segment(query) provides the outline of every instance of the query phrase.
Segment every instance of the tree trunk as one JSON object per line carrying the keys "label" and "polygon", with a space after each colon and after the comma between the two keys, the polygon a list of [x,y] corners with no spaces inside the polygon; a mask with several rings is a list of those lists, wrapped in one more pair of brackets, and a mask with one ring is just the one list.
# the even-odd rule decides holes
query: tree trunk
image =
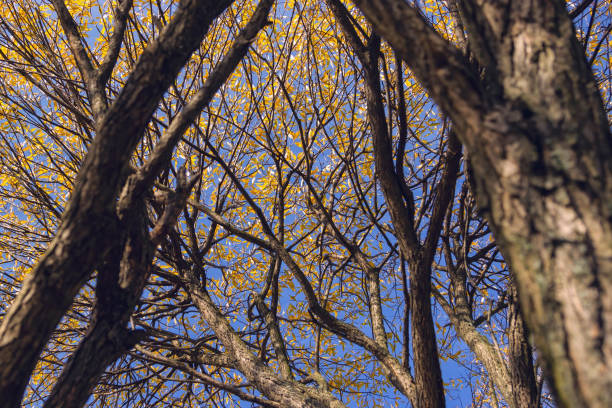
{"label": "tree trunk", "polygon": [[528,337],[528,331],[521,314],[518,297],[514,283],[512,281],[509,291],[510,302],[508,311],[509,355],[509,363],[510,379],[514,405],[518,408],[537,408],[539,400],[538,395],[533,360],[533,355]]}
{"label": "tree trunk", "polygon": [[411,263],[409,280],[410,284],[411,339],[412,343],[414,374],[417,398],[415,406],[426,408],[442,408],[446,407],[443,384],[439,359],[433,315],[431,309],[431,267],[418,262]]}
{"label": "tree trunk", "polygon": [[404,187],[394,168],[391,140],[387,130],[387,124],[381,97],[379,65],[379,55],[380,39],[374,34],[368,44],[366,57],[361,57],[365,72],[368,118],[373,136],[376,173],[381,185],[390,214],[401,251],[407,257],[409,265],[411,332],[416,398],[415,405],[424,408],[442,408],[446,406],[434,321],[431,309],[431,268],[443,217],[453,194],[460,157],[460,145],[454,136],[450,136],[445,171],[437,188],[439,194],[435,201],[436,210],[432,216],[424,245],[418,241],[414,226],[414,214],[410,204],[405,201]]}
{"label": "tree trunk", "polygon": [[563,3],[559,1],[482,1],[466,0],[458,2],[470,43],[481,66],[485,67],[487,81],[482,81],[463,55],[433,30],[416,10],[401,0],[354,0],[378,32],[393,45],[443,110],[450,115],[458,135],[472,158],[479,206],[486,216],[502,252],[517,280],[522,309],[546,365],[552,387],[561,406],[612,407],[612,242],[612,138],[600,95]]}
{"label": "tree trunk", "polygon": [[154,251],[154,245],[149,238],[147,212],[144,203],[140,201],[134,216],[124,226],[124,239],[118,241],[107,257],[107,262],[99,269],[96,290],[97,302],[88,331],[64,367],[61,374],[44,404],[43,408],[79,408],[84,405],[98,382],[106,367],[138,343],[145,333],[141,330],[136,331],[127,329],[127,323],[138,301],[148,278]]}

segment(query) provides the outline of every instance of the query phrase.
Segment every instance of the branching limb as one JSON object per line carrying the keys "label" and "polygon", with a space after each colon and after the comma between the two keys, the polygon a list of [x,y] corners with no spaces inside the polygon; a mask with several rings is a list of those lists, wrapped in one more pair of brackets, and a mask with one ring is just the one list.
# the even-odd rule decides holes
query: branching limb
{"label": "branching limb", "polygon": [[181,2],[174,16],[158,39],[144,50],[121,92],[97,125],[97,135],[79,172],[76,183],[56,236],[29,275],[5,316],[0,327],[0,394],[8,397],[3,401],[7,407],[17,406],[39,355],[51,332],[70,305],[79,288],[120,237],[120,227],[114,212],[117,196],[128,169],[131,156],[143,133],[145,127],[163,94],[199,44],[213,21],[232,1],[186,0]]}

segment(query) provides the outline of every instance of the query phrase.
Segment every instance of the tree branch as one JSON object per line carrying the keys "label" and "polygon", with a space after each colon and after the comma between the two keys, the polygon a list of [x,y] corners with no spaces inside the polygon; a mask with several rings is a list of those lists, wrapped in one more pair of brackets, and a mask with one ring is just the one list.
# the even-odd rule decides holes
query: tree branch
{"label": "tree branch", "polygon": [[118,192],[125,177],[132,153],[142,136],[145,127],[163,94],[201,41],[213,21],[232,1],[184,0],[160,37],[145,49],[117,98],[97,125],[97,135],[80,170],[68,205],[63,215],[62,223],[47,250],[27,278],[0,325],[0,395],[6,396],[4,403],[7,407],[17,407],[39,354],[54,328],[71,303],[78,290],[117,239],[120,232],[114,209]]}

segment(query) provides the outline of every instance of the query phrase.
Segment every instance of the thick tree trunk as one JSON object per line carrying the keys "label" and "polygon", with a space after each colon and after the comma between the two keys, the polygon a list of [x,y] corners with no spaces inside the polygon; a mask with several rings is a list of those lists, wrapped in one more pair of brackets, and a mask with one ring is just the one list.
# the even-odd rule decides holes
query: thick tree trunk
{"label": "thick tree trunk", "polygon": [[154,246],[149,238],[147,212],[144,203],[140,202],[135,215],[125,227],[125,239],[119,240],[111,250],[104,265],[99,268],[96,290],[97,303],[88,331],[66,364],[43,407],[48,408],[79,408],[84,405],[106,367],[135,345],[143,336],[143,331],[135,331],[127,329],[127,323],[139,299],[149,274],[154,252]]}
{"label": "thick tree trunk", "polygon": [[419,78],[442,109],[451,116],[458,135],[471,155],[477,187],[477,199],[493,230],[498,244],[517,279],[522,309],[546,364],[553,388],[561,406],[612,407],[612,241],[612,139],[600,96],[564,5],[561,1],[482,1],[466,0],[458,2],[469,35],[468,39],[480,63],[487,71],[487,82],[482,82],[461,53],[430,28],[417,11],[401,0],[355,1],[379,33],[390,42]]}
{"label": "thick tree trunk", "polygon": [[49,408],[79,408],[84,406],[91,393],[97,384],[106,367],[134,346],[141,338],[141,333],[129,330],[121,325],[110,323],[106,321],[101,321],[92,326],[92,330],[88,331],[85,338],[81,343],[62,372],[57,384],[42,407]]}

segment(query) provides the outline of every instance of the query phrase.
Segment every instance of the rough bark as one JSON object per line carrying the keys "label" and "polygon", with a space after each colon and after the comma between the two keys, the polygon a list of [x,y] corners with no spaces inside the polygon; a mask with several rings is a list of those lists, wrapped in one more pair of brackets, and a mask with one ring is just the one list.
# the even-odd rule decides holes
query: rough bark
{"label": "rough bark", "polygon": [[341,408],[345,406],[335,396],[325,389],[317,389],[306,386],[288,378],[283,378],[275,373],[261,362],[252,352],[213,303],[209,295],[202,287],[198,277],[191,271],[187,271],[186,282],[191,299],[203,318],[215,332],[223,344],[227,352],[235,358],[237,369],[245,376],[248,381],[268,398],[283,407],[298,408],[326,407],[333,408]]}
{"label": "rough bark", "polygon": [[472,317],[464,295],[460,294],[455,290],[454,298],[456,302],[454,308],[447,302],[445,298],[438,293],[434,291],[436,298],[447,314],[457,334],[468,346],[480,363],[484,365],[491,380],[499,390],[510,408],[515,408],[513,391],[510,374],[499,350],[483,335],[479,333]]}
{"label": "rough bark", "polygon": [[[84,405],[106,367],[135,345],[144,335],[144,331],[127,329],[127,323],[139,299],[149,274],[155,246],[162,234],[158,233],[153,239],[149,239],[147,213],[143,201],[135,207],[134,217],[123,224],[124,239],[119,240],[106,257],[106,262],[99,268],[96,290],[96,306],[88,331],[64,367],[60,376],[43,406],[47,407],[78,408]],[[175,214],[160,230],[173,226],[177,214]],[[176,213],[183,207],[176,206],[169,206]]]}
{"label": "rough bark", "polygon": [[132,331],[118,324],[110,323],[105,319],[92,326],[92,330],[88,331],[84,340],[80,343],[78,348],[72,356],[70,361],[62,372],[57,384],[43,406],[57,408],[80,407],[84,406],[105,368],[140,341],[143,333],[139,331]]}
{"label": "rough bark", "polygon": [[120,236],[119,225],[114,209],[118,193],[128,168],[130,157],[141,137],[145,127],[163,94],[201,41],[212,22],[231,2],[225,1],[183,0],[172,20],[164,29],[159,38],[145,49],[121,92],[96,126],[97,134],[78,175],[74,189],[55,237],[26,280],[3,320],[0,329],[0,395],[4,396],[4,404],[8,407],[18,406],[40,351],[81,286]]}
{"label": "rough bark", "polygon": [[502,252],[517,280],[522,309],[547,367],[553,389],[561,406],[607,407],[612,405],[612,277],[612,163],[612,139],[600,95],[563,3],[559,1],[459,1],[460,11],[478,61],[487,71],[486,80],[481,80],[460,52],[437,34],[411,6],[400,0],[354,0],[381,36],[391,43],[444,111],[452,118],[457,134],[472,158],[479,206],[486,216]]}
{"label": "rough bark", "polygon": [[521,313],[518,296],[514,283],[511,283],[510,291],[510,301],[508,311],[508,340],[509,354],[508,361],[510,376],[510,383],[512,390],[512,400],[508,400],[517,407],[524,408],[538,408],[539,402],[533,360],[533,355],[529,341],[529,334]]}
{"label": "rough bark", "polygon": [[195,369],[191,368],[188,364],[178,360],[165,357],[158,354],[152,353],[140,346],[136,346],[136,348],[140,354],[140,358],[144,357],[147,360],[154,363],[162,364],[166,366],[175,368],[184,372],[206,384],[208,384],[238,396],[240,399],[254,403],[261,407],[281,408],[281,405],[275,402],[247,393],[239,386],[228,384],[226,382],[220,381]]}
{"label": "rough bark", "polygon": [[143,333],[128,330],[125,326],[138,299],[148,273],[146,261],[152,258],[153,251],[148,240],[144,206],[141,206],[142,212],[139,219],[126,226],[130,231],[110,250],[105,263],[98,270],[96,293],[97,302],[89,328],[76,350],[64,366],[61,374],[44,404],[44,407],[80,407],[84,405],[105,368],[117,358],[136,344]]}
{"label": "rough bark", "polygon": [[410,283],[411,338],[413,358],[414,376],[417,392],[416,407],[439,408],[445,407],[444,386],[442,380],[437,344],[430,299],[431,289],[431,269],[427,269],[421,262],[417,261],[413,265],[409,279]]}

